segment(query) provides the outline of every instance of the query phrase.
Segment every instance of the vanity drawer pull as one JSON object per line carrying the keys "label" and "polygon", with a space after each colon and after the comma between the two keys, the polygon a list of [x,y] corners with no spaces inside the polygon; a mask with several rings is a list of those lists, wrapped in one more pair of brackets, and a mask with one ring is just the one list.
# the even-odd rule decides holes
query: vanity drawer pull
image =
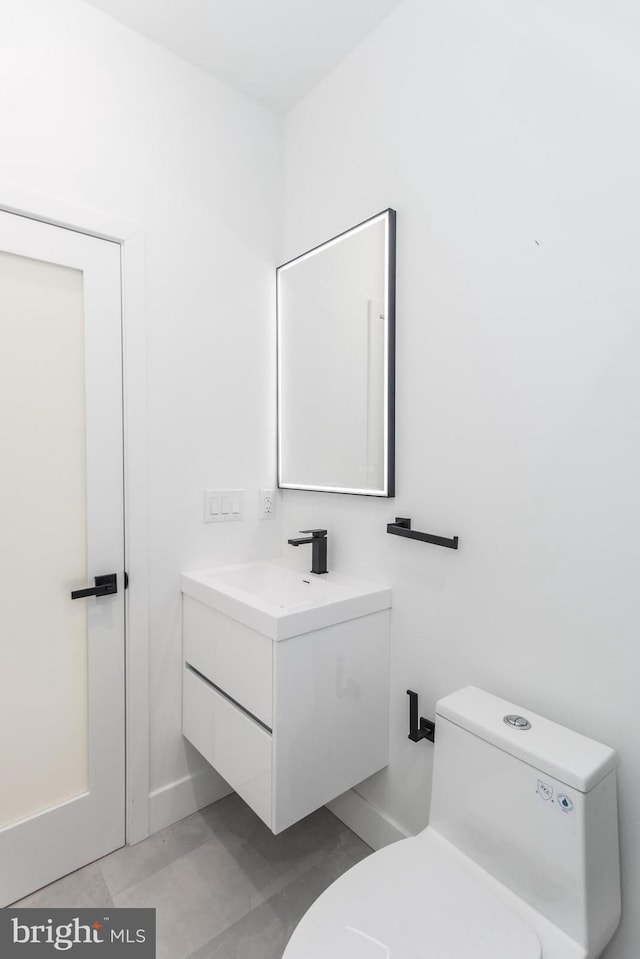
{"label": "vanity drawer pull", "polygon": [[271,735],[272,729],[254,715],[241,704],[225,692],[225,690],[219,687],[187,662],[185,665],[185,670],[191,671],[232,705],[243,713],[250,719],[256,723]]}

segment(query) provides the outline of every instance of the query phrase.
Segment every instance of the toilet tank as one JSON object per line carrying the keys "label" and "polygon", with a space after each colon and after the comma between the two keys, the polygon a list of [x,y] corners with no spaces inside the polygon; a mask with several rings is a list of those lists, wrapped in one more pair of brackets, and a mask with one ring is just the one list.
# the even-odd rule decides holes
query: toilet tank
{"label": "toilet tank", "polygon": [[[468,687],[439,701],[436,707],[436,733],[430,826],[586,949],[586,956],[598,956],[615,931],[620,917],[619,859],[616,790],[616,754],[614,750],[474,687]],[[519,720],[503,721],[507,716],[523,718],[530,726]]]}

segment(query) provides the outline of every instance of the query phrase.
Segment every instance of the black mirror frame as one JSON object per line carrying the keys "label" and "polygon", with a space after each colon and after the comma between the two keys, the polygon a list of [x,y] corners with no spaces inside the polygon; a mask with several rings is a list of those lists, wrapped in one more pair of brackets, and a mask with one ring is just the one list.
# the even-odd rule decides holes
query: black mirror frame
{"label": "black mirror frame", "polygon": [[[277,365],[277,485],[279,489],[338,493],[388,498],[395,497],[395,435],[396,331],[396,210],[388,208],[278,266],[276,270],[276,343]],[[386,321],[387,347],[386,457],[386,482],[382,491],[374,491],[344,488],[283,483],[281,473],[281,452],[282,440],[280,424],[281,397],[280,392],[280,338],[279,285],[280,271],[299,260],[303,259],[381,217],[386,217],[387,239]]]}

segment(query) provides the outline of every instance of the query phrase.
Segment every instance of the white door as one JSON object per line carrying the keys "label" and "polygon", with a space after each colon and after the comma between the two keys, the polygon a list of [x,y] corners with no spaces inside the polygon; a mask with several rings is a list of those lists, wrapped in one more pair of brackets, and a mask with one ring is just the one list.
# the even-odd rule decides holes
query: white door
{"label": "white door", "polygon": [[[0,212],[0,906],[10,903],[124,844],[124,570],[120,245],[15,215]],[[94,586],[94,578],[116,573],[117,593],[72,599],[71,592]]]}

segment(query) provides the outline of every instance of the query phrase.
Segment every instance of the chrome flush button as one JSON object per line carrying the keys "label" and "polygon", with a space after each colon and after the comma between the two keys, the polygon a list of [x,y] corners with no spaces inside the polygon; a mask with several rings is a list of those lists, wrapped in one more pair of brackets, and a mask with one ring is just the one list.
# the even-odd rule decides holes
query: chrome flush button
{"label": "chrome flush button", "polygon": [[513,728],[521,730],[526,730],[531,728],[531,724],[525,717],[513,714],[506,715],[503,720],[505,724]]}

